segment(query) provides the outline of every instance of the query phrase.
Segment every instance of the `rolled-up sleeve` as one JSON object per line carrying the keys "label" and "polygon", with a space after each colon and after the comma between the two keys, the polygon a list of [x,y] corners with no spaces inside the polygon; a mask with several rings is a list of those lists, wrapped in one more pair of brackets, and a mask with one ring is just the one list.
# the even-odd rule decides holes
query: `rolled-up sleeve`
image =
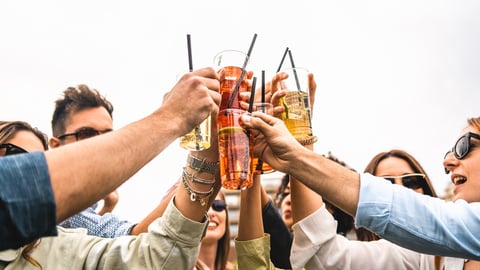
{"label": "rolled-up sleeve", "polygon": [[17,248],[30,242],[35,239],[45,236],[52,236],[57,235],[56,220],[56,207],[45,157],[43,152],[36,152],[27,154],[21,154],[0,158],[0,250],[13,248]]}
{"label": "rolled-up sleeve", "polygon": [[419,252],[436,255],[476,259],[480,259],[480,203],[468,203],[463,200],[458,200],[454,202],[447,202],[443,200],[420,194],[399,185],[394,185],[380,178],[367,174],[362,174],[358,206],[355,221],[356,227],[365,227],[382,237],[399,245]]}

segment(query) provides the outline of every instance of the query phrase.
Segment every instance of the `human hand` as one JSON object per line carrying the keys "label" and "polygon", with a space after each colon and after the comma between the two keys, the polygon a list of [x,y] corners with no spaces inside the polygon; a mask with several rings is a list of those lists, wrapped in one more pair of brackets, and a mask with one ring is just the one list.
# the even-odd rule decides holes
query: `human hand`
{"label": "human hand", "polygon": [[[271,82],[269,83],[270,87],[271,99],[271,103],[275,105],[276,110],[274,110],[275,116],[280,117],[280,114],[284,111],[284,107],[280,103],[280,99],[286,95],[286,91],[282,89],[281,84],[282,86],[282,80],[287,78],[289,76],[283,72],[279,72],[273,77]],[[315,101],[316,88],[317,86],[313,73],[308,73],[308,80],[310,104],[310,109],[312,114]]]}
{"label": "human hand", "polygon": [[247,114],[243,114],[240,119],[242,127],[247,129],[250,128],[254,137],[254,151],[256,156],[265,161],[276,170],[284,172],[288,174],[289,162],[298,156],[298,151],[302,151],[303,147],[290,133],[284,124],[280,119],[268,115],[261,112],[253,112],[251,116]]}
{"label": "human hand", "polygon": [[219,91],[220,86],[217,74],[213,68],[207,67],[184,74],[178,81],[171,91],[165,94],[162,107],[168,114],[171,120],[171,126],[180,128],[181,136],[190,131],[204,120],[211,114],[214,115],[218,114],[218,108],[221,98]]}
{"label": "human hand", "polygon": [[100,215],[104,215],[106,213],[111,213],[117,204],[119,200],[119,194],[117,190],[114,190],[106,196],[104,197],[103,202],[103,206],[101,210],[100,210],[98,214]]}

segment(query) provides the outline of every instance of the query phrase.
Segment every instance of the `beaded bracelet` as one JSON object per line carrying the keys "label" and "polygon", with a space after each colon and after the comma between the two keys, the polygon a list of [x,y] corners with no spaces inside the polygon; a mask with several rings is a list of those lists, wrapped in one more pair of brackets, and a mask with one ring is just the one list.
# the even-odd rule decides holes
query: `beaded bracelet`
{"label": "beaded bracelet", "polygon": [[306,145],[311,145],[317,142],[318,140],[317,136],[311,136],[309,137],[304,139],[298,140],[297,141],[301,144],[305,146]]}
{"label": "beaded bracelet", "polygon": [[187,177],[193,182],[199,183],[202,184],[211,185],[215,184],[215,178],[211,180],[209,180],[194,176],[194,175],[187,172],[186,167],[183,167],[183,170],[182,175]]}
{"label": "beaded bracelet", "polygon": [[206,192],[202,192],[194,190],[190,185],[185,175],[182,174],[182,181],[184,186],[186,190],[190,196],[190,200],[193,202],[197,201],[200,202],[201,206],[205,206],[207,201],[212,194],[214,189],[212,185],[210,190]]}
{"label": "beaded bracelet", "polygon": [[188,154],[187,161],[187,166],[199,172],[206,172],[212,174],[216,174],[217,171],[219,167],[219,162],[207,162],[205,158],[201,159],[195,156],[189,155]]}

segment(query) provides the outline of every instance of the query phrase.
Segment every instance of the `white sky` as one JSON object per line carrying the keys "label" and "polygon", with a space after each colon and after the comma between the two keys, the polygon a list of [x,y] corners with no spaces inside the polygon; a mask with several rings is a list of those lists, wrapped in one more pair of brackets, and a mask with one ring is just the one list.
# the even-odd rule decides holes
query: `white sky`
{"label": "white sky", "polygon": [[[225,49],[247,50],[254,34],[258,33],[249,68],[259,74],[262,69],[266,70],[267,78],[272,78],[286,46],[291,48],[297,66],[305,66],[315,74],[318,85],[313,123],[314,133],[320,138],[315,150],[320,153],[331,151],[360,172],[377,152],[396,148],[407,150],[419,160],[433,180],[438,192],[442,193],[448,179],[443,173],[442,160],[445,153],[452,145],[469,117],[479,116],[478,108],[480,79],[480,1],[383,1],[248,1],[234,2],[217,0],[213,1],[18,1],[8,0],[0,2],[0,83],[1,99],[0,120],[26,120],[51,135],[50,124],[54,101],[66,87],[84,83],[99,90],[114,103],[114,127],[119,128],[150,113],[161,104],[163,95],[174,85],[177,72],[187,69],[186,33],[192,36],[194,67],[210,66],[215,53]],[[120,189],[120,201],[115,211],[122,218],[137,221],[153,209],[173,181],[178,179],[187,154],[176,142]]]}

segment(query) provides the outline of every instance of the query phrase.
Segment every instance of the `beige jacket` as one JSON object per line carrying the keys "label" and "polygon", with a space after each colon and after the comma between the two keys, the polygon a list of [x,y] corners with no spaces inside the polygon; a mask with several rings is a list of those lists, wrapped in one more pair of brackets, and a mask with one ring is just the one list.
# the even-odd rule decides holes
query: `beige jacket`
{"label": "beige jacket", "polygon": [[[208,222],[199,223],[185,218],[176,208],[171,200],[164,215],[151,224],[148,233],[144,233],[137,236],[126,236],[114,238],[103,238],[86,235],[86,229],[66,229],[58,227],[58,236],[41,238],[40,242],[29,255],[33,258],[46,270],[84,269],[191,269],[197,257],[200,242],[206,230]],[[40,269],[27,261],[21,255],[22,249],[0,251],[0,269]]]}

